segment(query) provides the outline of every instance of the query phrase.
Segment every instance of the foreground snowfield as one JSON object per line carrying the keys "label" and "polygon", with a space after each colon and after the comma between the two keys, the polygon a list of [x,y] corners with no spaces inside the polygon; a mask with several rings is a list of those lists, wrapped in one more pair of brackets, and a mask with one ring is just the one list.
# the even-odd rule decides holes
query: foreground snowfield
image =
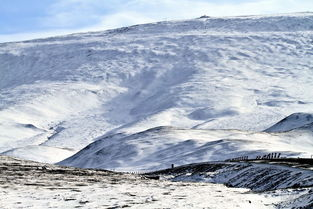
{"label": "foreground snowfield", "polygon": [[[0,43],[0,152],[8,155],[45,162],[56,163],[74,154],[89,144],[99,139],[103,151],[103,137],[113,137],[107,144],[123,152],[128,145],[133,151],[130,155],[104,152],[104,156],[119,156],[120,162],[106,160],[96,165],[95,156],[88,155],[89,162],[63,161],[86,167],[131,167],[144,166],[148,159],[151,164],[146,168],[156,168],[161,163],[170,163],[163,154],[153,159],[144,151],[151,151],[149,147],[166,148],[172,153],[181,145],[185,151],[176,157],[171,154],[174,162],[183,155],[190,155],[182,163],[193,162],[200,160],[220,160],[238,155],[280,151],[287,155],[304,156],[309,157],[313,149],[312,142],[312,129],[299,130],[302,134],[293,130],[289,133],[252,133],[263,131],[289,115],[301,112],[309,114],[312,112],[313,52],[313,13],[300,13],[287,15],[216,18],[211,17],[182,21],[153,23],[100,32],[87,33],[12,43]],[[160,126],[172,126],[178,128],[161,140],[162,132],[153,132],[154,141],[141,137],[140,132]],[[237,129],[241,131],[199,131],[193,129]],[[208,154],[193,154],[202,148],[208,148]],[[130,159],[131,166],[124,163],[133,156],[141,159]],[[293,126],[291,121],[292,128],[299,128],[305,124]],[[121,141],[121,149],[114,141]],[[133,140],[137,132],[139,140]],[[162,145],[166,140],[170,145]],[[179,136],[172,137],[177,131]],[[155,155],[158,150],[152,150]]]}
{"label": "foreground snowfield", "polygon": [[[224,209],[234,208],[243,209],[284,208],[290,208],[304,206],[308,207],[312,206],[313,197],[310,194],[310,188],[306,188],[282,189],[273,191],[254,193],[251,190],[242,188],[229,188],[221,184],[204,183],[198,180],[198,182],[176,182],[165,180],[152,180],[145,177],[137,175],[116,173],[102,170],[102,171],[80,169],[68,167],[64,167],[14,159],[2,156],[0,156],[0,207],[4,209],[19,208],[212,208]],[[294,176],[298,172],[303,173],[303,178],[298,179],[293,183],[300,182],[305,182],[305,175],[310,175],[313,171],[307,171],[300,169],[291,169]],[[284,172],[277,168],[274,177]],[[254,174],[247,180],[253,183]],[[202,172],[202,175],[208,174],[212,175],[213,172]],[[230,179],[231,171],[225,177]],[[288,172],[288,167],[282,169]],[[261,167],[256,165],[250,168]],[[311,184],[308,181],[306,185]],[[260,171],[256,169],[256,173]]]}

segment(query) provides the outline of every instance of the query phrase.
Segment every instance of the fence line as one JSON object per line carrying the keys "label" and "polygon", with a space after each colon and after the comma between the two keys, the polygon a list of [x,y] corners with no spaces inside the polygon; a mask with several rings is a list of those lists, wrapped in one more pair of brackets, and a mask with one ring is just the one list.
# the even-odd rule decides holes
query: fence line
{"label": "fence line", "polygon": [[139,175],[155,172],[159,170],[148,170],[134,171],[127,171],[117,170],[113,169],[115,170],[109,170],[111,171],[120,173],[129,174],[134,174]]}
{"label": "fence line", "polygon": [[279,159],[281,155],[281,153],[268,153],[270,154],[261,155],[257,156],[254,158],[249,159],[249,156],[243,156],[235,158],[227,159],[224,161],[231,161],[229,162],[240,161],[254,160],[265,159]]}
{"label": "fence line", "polygon": [[[268,153],[270,154],[260,155],[259,155],[254,158],[249,158],[249,156],[242,156],[234,158],[227,159],[224,161],[229,162],[234,162],[243,161],[254,160],[271,159],[280,159],[281,157],[281,153]],[[110,171],[122,173],[128,174],[132,174],[141,175],[156,172],[160,170],[160,169],[153,170],[149,170],[131,171],[127,171],[111,169]],[[174,168],[174,164],[173,164],[167,169]]]}

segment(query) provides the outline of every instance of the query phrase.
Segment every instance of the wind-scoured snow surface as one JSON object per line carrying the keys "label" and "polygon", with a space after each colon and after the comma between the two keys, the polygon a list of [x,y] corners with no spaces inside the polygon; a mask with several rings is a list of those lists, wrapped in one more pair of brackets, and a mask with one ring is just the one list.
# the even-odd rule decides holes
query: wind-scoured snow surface
{"label": "wind-scoured snow surface", "polygon": [[305,169],[293,168],[288,166],[264,164],[260,163],[236,163],[214,162],[216,163],[191,164],[175,168],[156,172],[164,178],[176,181],[201,182],[221,183],[233,187],[248,188],[252,190],[261,192],[280,189],[297,188],[311,188],[313,185],[313,171],[309,169]]}
{"label": "wind-scoured snow surface", "polygon": [[[176,168],[163,170],[148,174],[153,176],[158,175],[163,179],[171,180],[177,182],[196,182],[219,183],[225,184],[230,187],[240,187],[247,188],[260,193],[266,193],[269,197],[273,196],[287,199],[276,205],[276,208],[285,208],[309,209],[313,207],[313,177],[312,164],[305,169],[297,168],[296,164],[275,165],[267,162],[266,164],[260,163],[249,163],[215,162],[213,163],[200,163],[181,166]],[[255,208],[253,205],[251,208]]]}
{"label": "wind-scoured snow surface", "polygon": [[[96,141],[87,148],[62,163],[74,166],[128,169],[149,169],[160,168],[169,163],[189,163],[204,160],[221,160],[239,155],[255,155],[278,150],[286,155],[308,157],[313,148],[312,141],[312,129],[293,130],[309,124],[294,125],[290,128],[274,128],[271,132],[292,131],[281,133],[255,133],[266,129],[288,116],[295,113],[311,114],[313,107],[312,101],[313,95],[313,13],[301,13],[287,15],[220,18],[201,18],[192,20],[146,24],[106,31],[72,35],[21,42],[0,44],[0,153],[45,162],[57,162],[66,158],[82,149],[89,144]],[[179,127],[166,131],[154,127],[168,126]],[[198,129],[237,129],[241,131],[217,130],[195,130]]]}
{"label": "wind-scoured snow surface", "polygon": [[0,209],[25,208],[100,208],[136,208],[140,209],[145,208],[151,209],[160,208],[202,208],[227,209],[231,208],[238,209],[265,209],[274,208],[287,200],[286,205],[290,206],[282,208],[290,208],[307,205],[304,199],[310,201],[311,197],[304,192],[301,198],[295,200],[299,201],[294,205],[294,199],[299,196],[299,191],[296,191],[291,198],[285,195],[280,195],[279,192],[273,194],[261,193],[253,193],[249,190],[244,188],[230,188],[221,184],[186,182],[158,181],[149,179],[144,176],[111,172],[103,170],[92,170],[69,167],[62,167],[53,165],[14,159],[8,157],[0,156],[0,183]]}

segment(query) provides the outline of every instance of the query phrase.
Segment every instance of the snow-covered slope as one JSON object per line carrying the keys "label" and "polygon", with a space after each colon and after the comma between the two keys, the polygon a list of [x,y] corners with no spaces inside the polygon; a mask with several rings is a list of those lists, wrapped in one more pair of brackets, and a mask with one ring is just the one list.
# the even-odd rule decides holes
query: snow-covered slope
{"label": "snow-covered slope", "polygon": [[250,159],[255,159],[257,155],[262,155],[274,152],[281,153],[283,157],[297,156],[308,157],[313,149],[313,133],[302,133],[301,137],[294,133],[282,134],[256,133],[233,130],[207,130],[185,129],[179,129],[172,127],[159,127],[128,136],[113,135],[113,136],[101,138],[86,147],[76,154],[58,164],[86,168],[97,168],[112,169],[124,171],[151,170],[155,170],[169,167],[173,164],[178,165],[183,165],[189,163],[212,161],[217,161],[244,156],[249,156]]}
{"label": "snow-covered slope", "polygon": [[4,155],[12,156],[20,158],[25,158],[26,156],[28,160],[51,163],[55,163],[59,162],[59,161],[69,157],[75,153],[75,151],[63,148],[51,147],[40,145],[29,145],[22,147],[13,149],[2,153]]}
{"label": "snow-covered slope", "polygon": [[309,169],[303,169],[295,168],[284,165],[275,165],[258,163],[218,162],[213,162],[211,163],[201,163],[185,165],[172,169],[168,169],[154,172],[152,175],[159,175],[166,179],[170,179],[174,181],[201,182],[221,183],[233,187],[239,187],[248,188],[254,191],[265,191],[281,189],[311,187],[313,186],[313,171]]}
{"label": "snow-covered slope", "polygon": [[[186,165],[172,169],[168,169],[148,174],[154,176],[158,175],[162,180],[166,179],[181,182],[195,182],[218,183],[222,183],[232,187],[244,187],[260,193],[266,191],[267,197],[273,196],[280,197],[287,196],[286,200],[276,204],[275,208],[279,208],[283,209],[290,208],[313,208],[313,192],[312,188],[313,184],[313,171],[309,169],[302,169],[279,165],[256,163],[246,163],[214,162],[209,163],[199,163]],[[253,208],[255,206],[249,206]]]}
{"label": "snow-covered slope", "polygon": [[289,131],[294,129],[298,129],[302,127],[304,127],[313,123],[313,116],[312,114],[300,113],[295,113],[285,118],[269,128],[264,131],[269,132],[284,132]]}
{"label": "snow-covered slope", "polygon": [[[189,129],[234,129],[254,131],[261,131],[285,117],[296,112],[312,112],[313,58],[313,13],[300,13],[287,15],[220,18],[200,18],[192,20],[146,24],[106,31],[80,34],[21,42],[0,44],[0,152],[17,149],[23,149],[23,157],[28,159],[27,148],[33,159],[36,153],[33,146],[41,146],[58,148],[55,156],[65,156],[69,150],[77,152],[100,136],[108,136],[120,133],[129,135],[159,126],[172,126]],[[38,147],[38,160],[45,159]],[[299,152],[298,147],[287,151]],[[48,151],[46,159],[52,160]],[[281,148],[273,146],[274,150]]]}
{"label": "snow-covered slope", "polygon": [[[260,182],[265,181],[266,187],[274,188],[267,179],[273,177],[276,181],[278,176],[286,175],[278,181],[281,189],[282,183],[289,182],[298,189],[292,189],[267,192],[260,192],[256,193],[248,189],[242,188],[230,188],[221,184],[211,183],[181,182],[150,180],[147,176],[119,173],[102,170],[92,170],[69,167],[58,166],[14,159],[8,157],[0,156],[0,165],[1,169],[0,182],[0,208],[5,209],[10,208],[68,208],[138,208],[142,209],[163,208],[205,208],[232,209],[273,209],[280,205],[282,209],[301,208],[312,208],[312,190],[303,187],[308,186],[313,175],[309,171],[305,182],[305,173],[298,169],[288,173],[288,168],[280,169],[273,169],[268,172],[268,169],[260,169],[251,166],[250,169],[244,169],[243,166],[238,166],[240,171],[246,171],[245,175],[252,174],[247,178],[251,180],[261,171],[262,176],[267,178],[260,178]],[[250,180],[249,184],[233,185],[236,186],[252,186]],[[230,167],[231,171],[235,174],[236,166]],[[203,169],[204,177],[211,174]],[[285,177],[292,177],[296,180],[291,183],[289,178]],[[229,179],[231,172],[224,172]],[[238,179],[243,180],[241,172]]]}

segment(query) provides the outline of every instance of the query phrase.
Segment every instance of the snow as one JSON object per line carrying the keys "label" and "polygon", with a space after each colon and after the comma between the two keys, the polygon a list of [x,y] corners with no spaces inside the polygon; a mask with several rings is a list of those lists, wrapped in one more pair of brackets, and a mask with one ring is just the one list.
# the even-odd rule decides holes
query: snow
{"label": "snow", "polygon": [[1,154],[11,156],[13,157],[22,158],[27,155],[28,160],[38,161],[48,163],[56,163],[65,158],[69,157],[75,153],[75,151],[67,149],[62,148],[50,147],[42,145],[31,145],[23,147],[12,149]]}
{"label": "snow", "polygon": [[[283,209],[287,209],[285,208],[291,209],[295,207],[295,206],[299,208],[312,208],[313,206],[313,191],[312,189],[308,190],[304,189],[305,190],[292,191],[292,190],[280,192],[282,193],[278,195],[288,195],[288,199],[282,203],[278,205],[278,207],[276,208]],[[296,198],[293,197],[297,196],[296,197]]]}
{"label": "snow", "polygon": [[[85,33],[20,42],[0,44],[0,152],[28,159],[46,162],[54,162],[61,160],[59,156],[66,158],[70,152],[76,153],[89,144],[108,136],[115,136],[114,140],[105,143],[112,147],[111,152],[101,156],[119,156],[119,161],[105,159],[98,164],[93,160],[92,152],[88,154],[89,161],[75,162],[75,165],[127,169],[139,169],[147,169],[160,167],[173,161],[179,163],[226,158],[248,153],[254,155],[270,151],[280,151],[287,155],[307,156],[313,150],[309,131],[302,137],[295,132],[282,134],[258,133],[291,114],[302,112],[309,115],[312,111],[313,52],[313,13],[286,14],[286,15],[207,18],[179,21],[169,21],[128,27],[101,32]],[[160,126],[171,126],[186,130],[176,136],[161,138],[163,132],[152,134],[153,139],[141,136],[142,131]],[[149,157],[149,152],[158,153],[158,149],[168,149],[173,159],[151,155],[156,158]],[[207,154],[198,151],[202,146],[217,141],[216,145],[202,147],[208,149]],[[189,158],[178,160],[182,155],[188,155],[188,143],[193,144]],[[50,151],[43,151],[48,147],[55,150],[56,154],[52,156]],[[175,150],[180,150],[180,146],[185,151],[175,156]],[[203,131],[194,129],[223,129]],[[236,129],[241,131],[229,131],[224,129]],[[110,149],[101,145],[98,149]],[[139,140],[133,139],[138,132]],[[151,163],[144,167],[148,159]],[[104,162],[113,164],[104,166]]]}
{"label": "snow", "polygon": [[[210,208],[227,209],[231,208],[246,209],[254,208],[259,209],[275,208],[282,203],[289,206],[291,201],[300,200],[296,198],[302,195],[301,199],[306,196],[304,191],[288,191],[288,196],[284,190],[265,193],[253,193],[251,190],[242,188],[230,188],[220,184],[216,184],[199,182],[179,182],[151,180],[137,175],[115,173],[106,171],[85,170],[68,167],[64,167],[19,160],[6,157],[0,156],[0,165],[3,169],[0,178],[0,207],[4,209],[15,208],[76,208],[80,207],[85,208],[122,208],[126,207],[137,208]],[[303,201],[292,206],[305,205]]]}
{"label": "snow", "polygon": [[[273,164],[221,162],[226,159],[247,156],[251,158],[270,153],[281,153],[281,157],[311,157],[313,148],[313,88],[313,13],[296,13],[270,16],[210,17],[179,21],[167,21],[121,28],[113,30],[75,34],[50,38],[0,44],[0,154],[42,162],[73,166],[65,167],[20,160],[0,156],[0,208],[74,208],[78,207],[93,208],[122,207],[145,208],[288,208],[312,206],[312,170]],[[175,166],[210,161],[218,161],[205,164],[201,171],[192,169],[202,164],[186,165],[184,172],[162,176],[161,180],[151,180],[141,176],[106,171],[77,169],[73,167],[90,168],[103,168],[126,172],[135,171],[143,172]],[[228,188],[224,184],[241,188]],[[213,170],[211,165],[222,168]]]}
{"label": "snow", "polygon": [[15,208],[75,208],[79,207],[88,208],[107,208],[111,207],[120,208],[124,207],[139,208],[204,208],[209,207],[213,209],[226,209],[230,208],[249,209],[252,207],[256,209],[266,209],[275,208],[274,203],[280,202],[280,198],[271,197],[261,194],[249,194],[247,189],[240,189],[228,188],[222,185],[211,184],[207,183],[176,183],[160,182],[156,183],[152,182],[135,183],[129,182],[118,184],[108,184],[96,183],[80,188],[79,193],[72,188],[66,186],[60,191],[56,189],[52,190],[43,188],[27,187],[18,187],[18,190],[8,189],[0,189],[0,207],[4,209]]}
{"label": "snow", "polygon": [[248,188],[253,191],[260,192],[292,188],[311,188],[313,185],[313,171],[309,168],[301,169],[295,167],[298,165],[283,165],[267,163],[246,163],[213,162],[209,163],[201,163],[185,165],[171,170],[157,171],[157,173],[164,179],[175,181],[192,182],[206,182],[224,184],[231,187]]}
{"label": "snow", "polygon": [[294,129],[298,129],[305,126],[310,124],[313,123],[313,116],[312,114],[300,113],[295,113],[285,118],[277,123],[271,127],[265,130],[267,132],[284,132],[289,131]]}
{"label": "snow", "polygon": [[275,208],[312,208],[313,204],[313,192],[312,187],[313,183],[312,166],[306,167],[302,165],[303,168],[299,168],[299,165],[284,162],[280,165],[273,162],[269,163],[256,162],[245,163],[247,162],[211,162],[209,163],[203,163],[191,164],[155,172],[147,175],[159,175],[161,179],[171,180],[177,182],[192,182],[221,183],[231,187],[247,188],[269,197],[277,197],[281,198],[280,204],[275,204]]}
{"label": "snow", "polygon": [[173,127],[160,127],[129,135],[117,135],[100,137],[93,143],[89,145],[71,157],[58,164],[86,168],[98,168],[111,169],[123,171],[150,171],[167,168],[171,166],[171,164],[182,165],[190,163],[225,160],[242,156],[249,156],[250,159],[255,159],[258,154],[262,156],[269,153],[281,153],[281,157],[310,157],[313,147],[312,136],[313,132],[296,132],[278,133],[274,134],[263,132],[258,133],[235,130],[210,130],[188,129],[181,129]]}

